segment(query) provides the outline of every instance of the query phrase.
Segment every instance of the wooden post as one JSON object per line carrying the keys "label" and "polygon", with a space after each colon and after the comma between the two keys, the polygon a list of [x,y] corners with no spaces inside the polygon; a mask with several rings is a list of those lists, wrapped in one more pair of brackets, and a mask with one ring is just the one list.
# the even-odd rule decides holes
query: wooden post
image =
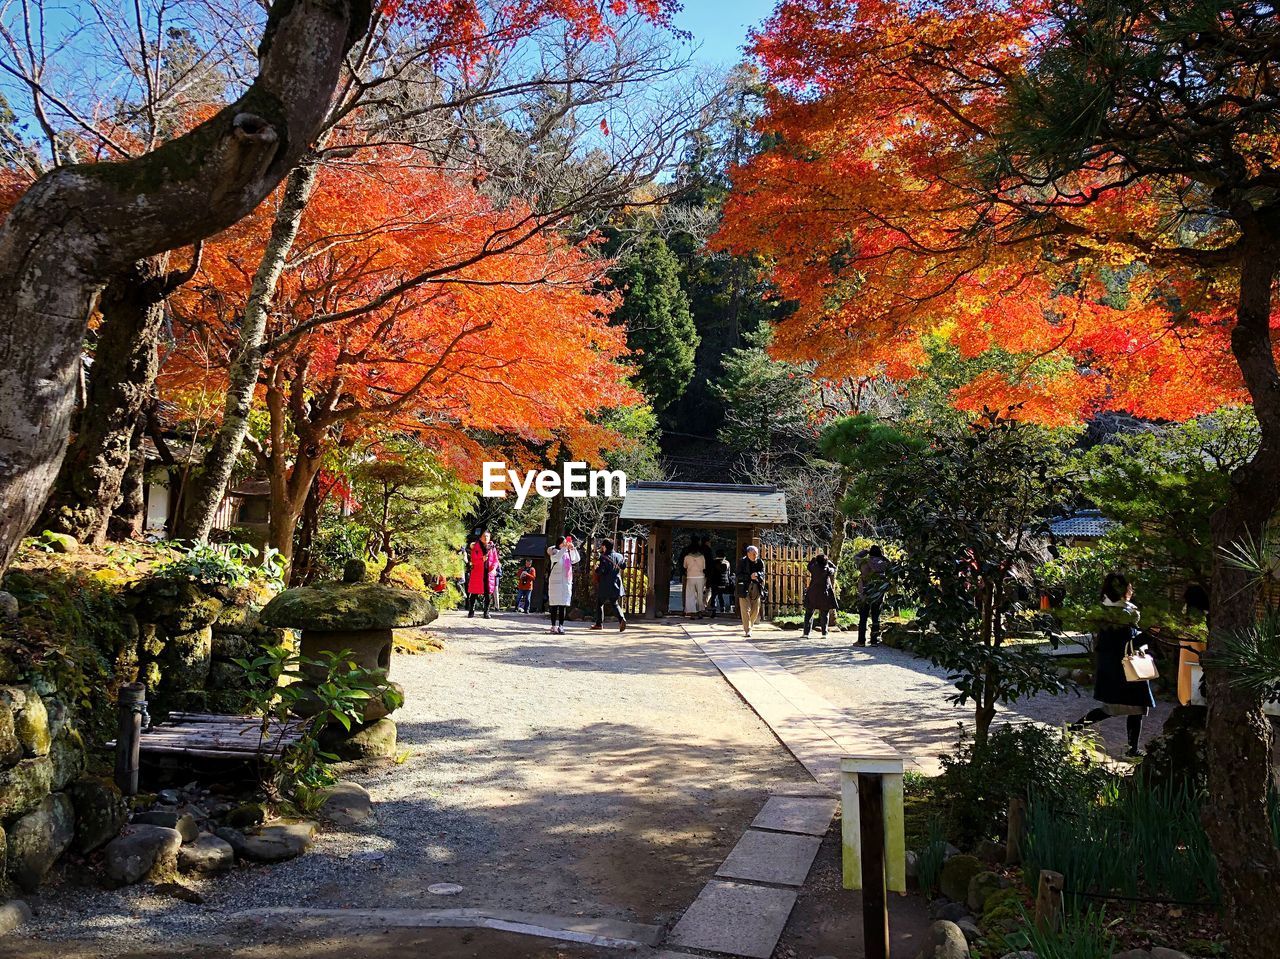
{"label": "wooden post", "polygon": [[146,686],[140,682],[121,685],[118,696],[118,713],[119,723],[116,749],[115,782],[125,796],[137,795],[139,783],[140,740],[146,704]]}
{"label": "wooden post", "polygon": [[861,840],[862,896],[864,940],[864,956],[868,959],[890,959],[887,898],[885,880],[885,851],[884,810],[881,775],[873,773],[858,773],[858,791]]}
{"label": "wooden post", "polygon": [[1042,932],[1051,932],[1058,927],[1061,917],[1064,878],[1062,874],[1049,870],[1041,870],[1039,878],[1035,910],[1035,927]]}
{"label": "wooden post", "polygon": [[1022,864],[1022,845],[1025,832],[1026,802],[1022,797],[1015,796],[1010,799],[1008,814],[1008,821],[1006,855],[1006,864],[1013,865]]}

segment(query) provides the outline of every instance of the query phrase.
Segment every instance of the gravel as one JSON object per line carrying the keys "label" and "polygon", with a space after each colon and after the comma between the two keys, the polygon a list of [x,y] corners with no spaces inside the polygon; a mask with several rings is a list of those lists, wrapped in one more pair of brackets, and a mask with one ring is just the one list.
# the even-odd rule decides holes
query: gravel
{"label": "gravel", "polygon": [[[664,923],[677,918],[731,848],[774,787],[809,778],[679,628],[637,623],[625,633],[588,631],[587,624],[571,623],[565,636],[548,635],[542,618],[503,613],[488,621],[447,613],[431,628],[447,647],[442,653],[395,657],[391,676],[406,688],[406,705],[393,716],[399,725],[401,755],[396,763],[344,769],[342,775],[367,787],[375,803],[375,820],[343,831],[326,828],[309,854],[275,867],[240,866],[231,874],[191,883],[206,898],[203,905],[187,904],[140,886],[107,892],[65,879],[43,890],[34,919],[15,936],[43,939],[94,940],[123,944],[216,936],[234,911],[283,905],[317,908],[408,908],[481,907]],[[458,884],[463,890],[446,898],[430,893],[429,885]]]}

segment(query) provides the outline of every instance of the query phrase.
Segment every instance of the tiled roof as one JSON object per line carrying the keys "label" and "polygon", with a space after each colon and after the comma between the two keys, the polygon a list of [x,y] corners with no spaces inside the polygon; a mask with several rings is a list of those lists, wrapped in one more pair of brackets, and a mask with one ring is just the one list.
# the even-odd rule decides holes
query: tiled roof
{"label": "tiled roof", "polygon": [[647,522],[657,521],[693,525],[766,527],[785,524],[787,520],[786,495],[773,486],[754,486],[730,484],[673,482],[636,482],[629,485],[620,513],[620,520]]}
{"label": "tiled roof", "polygon": [[1080,510],[1068,516],[1059,518],[1050,522],[1050,530],[1055,537],[1064,538],[1099,538],[1106,534],[1114,525],[1114,521],[1104,517],[1099,510]]}

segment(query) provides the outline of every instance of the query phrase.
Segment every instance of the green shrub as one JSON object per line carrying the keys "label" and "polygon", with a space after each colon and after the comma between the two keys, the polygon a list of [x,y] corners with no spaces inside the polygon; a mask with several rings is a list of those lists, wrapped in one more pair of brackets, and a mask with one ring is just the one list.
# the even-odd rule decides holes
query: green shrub
{"label": "green shrub", "polygon": [[1111,933],[1103,910],[1096,911],[1091,908],[1083,913],[1065,916],[1063,923],[1055,930],[1041,931],[1036,928],[1033,919],[1021,909],[1021,929],[1005,937],[1004,944],[1011,950],[1030,950],[1039,959],[1110,959],[1115,955],[1116,937]]}
{"label": "green shrub", "polygon": [[943,773],[933,784],[941,804],[945,807],[950,838],[961,848],[972,848],[982,839],[1003,840],[1007,834],[1007,812],[1010,798],[1053,794],[1074,805],[1091,805],[1114,777],[1090,760],[1076,738],[1061,731],[1034,724],[1000,726],[993,729],[985,745],[978,745],[962,737],[954,753],[942,758]]}
{"label": "green shrub", "polygon": [[251,562],[259,557],[259,551],[251,545],[240,543],[229,543],[216,546],[203,543],[195,543],[180,556],[155,568],[153,575],[162,579],[190,581],[204,585],[237,588],[247,585],[256,578],[278,587],[283,585],[284,565],[276,549],[268,549],[263,555],[259,566]]}
{"label": "green shrub", "polygon": [[933,898],[939,889],[942,870],[945,862],[947,843],[945,828],[940,818],[936,817],[930,821],[928,837],[918,854],[917,869],[919,891],[928,898]]}

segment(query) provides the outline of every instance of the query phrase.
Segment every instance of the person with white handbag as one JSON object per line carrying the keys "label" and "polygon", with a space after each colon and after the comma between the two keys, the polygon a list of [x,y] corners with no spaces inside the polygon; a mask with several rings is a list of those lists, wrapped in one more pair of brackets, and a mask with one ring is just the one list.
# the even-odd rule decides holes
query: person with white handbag
{"label": "person with white handbag", "polygon": [[1151,682],[1159,673],[1145,645],[1139,645],[1139,611],[1132,601],[1134,589],[1125,576],[1113,571],[1104,578],[1100,606],[1093,616],[1096,663],[1094,698],[1104,705],[1092,710],[1070,727],[1075,730],[1112,717],[1126,716],[1129,757],[1141,757],[1140,741],[1144,717],[1155,704]]}

